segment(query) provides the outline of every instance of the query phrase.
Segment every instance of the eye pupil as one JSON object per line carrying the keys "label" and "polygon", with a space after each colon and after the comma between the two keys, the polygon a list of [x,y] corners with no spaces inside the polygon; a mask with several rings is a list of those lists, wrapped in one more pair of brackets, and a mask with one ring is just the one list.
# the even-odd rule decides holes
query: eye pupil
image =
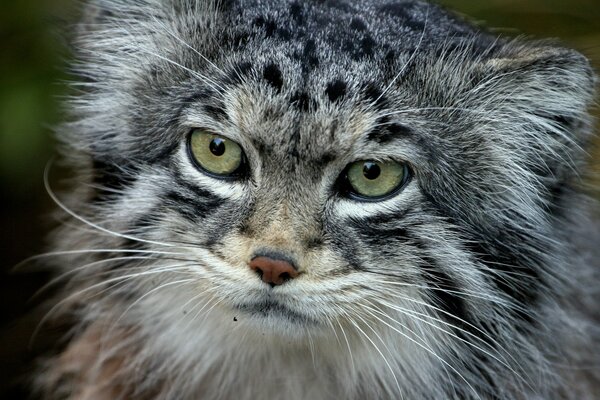
{"label": "eye pupil", "polygon": [[221,156],[225,153],[226,149],[225,141],[223,139],[219,138],[213,138],[209,145],[209,149],[213,155],[217,156]]}
{"label": "eye pupil", "polygon": [[380,175],[381,174],[381,170],[380,166],[376,163],[372,162],[365,162],[363,166],[363,174],[365,178],[369,180],[373,180],[377,179]]}

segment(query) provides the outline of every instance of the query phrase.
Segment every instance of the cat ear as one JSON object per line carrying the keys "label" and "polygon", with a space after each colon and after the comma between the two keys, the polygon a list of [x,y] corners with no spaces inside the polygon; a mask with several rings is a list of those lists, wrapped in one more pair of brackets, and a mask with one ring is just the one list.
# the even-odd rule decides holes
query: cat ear
{"label": "cat ear", "polygon": [[83,34],[93,32],[106,25],[115,15],[116,7],[115,2],[102,0],[91,0],[86,2],[85,2],[82,8],[82,13],[79,24],[79,33]]}
{"label": "cat ear", "polygon": [[595,91],[595,75],[588,59],[576,51],[552,46],[542,43],[532,45],[511,43],[498,55],[483,62],[482,66],[488,79],[494,82],[493,86],[499,99],[520,112],[523,118],[528,117],[533,126],[544,126],[555,133],[569,133],[574,135],[589,133],[589,129],[577,129],[589,122],[588,110],[593,103]]}

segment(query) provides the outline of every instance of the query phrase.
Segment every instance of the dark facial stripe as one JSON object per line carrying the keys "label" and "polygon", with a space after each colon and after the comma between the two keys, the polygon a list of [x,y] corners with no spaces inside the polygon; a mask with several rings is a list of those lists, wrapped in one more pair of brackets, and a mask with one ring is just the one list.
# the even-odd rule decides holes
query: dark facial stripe
{"label": "dark facial stripe", "polygon": [[225,106],[222,104],[208,104],[203,106],[204,111],[211,117],[216,120],[225,121],[229,119],[228,115],[225,110]]}
{"label": "dark facial stripe", "polygon": [[396,226],[399,216],[394,216],[394,222],[390,226],[390,219],[381,216],[359,221],[355,221],[351,224],[359,235],[362,241],[375,248],[382,248],[381,243],[391,244],[396,243],[414,251],[423,261],[421,265],[423,278],[431,289],[431,295],[436,307],[444,311],[439,313],[441,318],[468,331],[468,325],[461,321],[469,321],[469,315],[465,301],[460,295],[460,288],[457,282],[442,268],[431,254],[431,251],[425,243],[416,237],[410,230],[410,226]]}
{"label": "dark facial stripe", "polygon": [[501,291],[514,301],[517,307],[513,310],[514,316],[527,324],[534,322],[531,314],[524,311],[532,308],[538,301],[540,287],[544,284],[542,279],[534,264],[541,262],[537,253],[528,251],[529,247],[534,246],[533,239],[524,234],[519,232],[517,228],[510,226],[504,226],[497,229],[502,233],[502,237],[490,232],[480,232],[465,222],[461,222],[452,211],[444,208],[438,201],[444,201],[441,197],[437,199],[427,194],[430,204],[437,209],[440,214],[445,216],[452,225],[464,227],[459,234],[463,237],[463,243],[475,261],[486,267],[481,269],[482,273],[487,274],[491,282]]}
{"label": "dark facial stripe", "polygon": [[104,161],[95,157],[92,161],[94,174],[93,181],[95,188],[94,196],[91,202],[101,202],[114,200],[121,196],[121,192],[128,187],[132,186],[136,182],[137,169],[135,166],[125,161],[118,164],[112,161]]}
{"label": "dark facial stripe", "polygon": [[425,277],[429,281],[429,285],[433,294],[433,299],[436,306],[445,312],[439,316],[454,323],[458,323],[461,328],[465,326],[463,320],[469,321],[464,300],[460,296],[460,289],[454,280],[440,268],[431,258],[425,257],[424,263],[422,267]]}
{"label": "dark facial stripe", "polygon": [[431,255],[430,250],[425,243],[417,239],[412,239],[419,251],[419,256],[423,261],[421,266],[423,276],[428,285],[431,289],[431,296],[435,306],[444,312],[439,313],[441,318],[465,330],[470,331],[469,324],[465,323],[471,321],[464,298],[460,294],[460,288],[458,284],[438,263]]}
{"label": "dark facial stripe", "polygon": [[[539,297],[539,286],[541,282],[541,278],[538,272],[529,266],[525,265],[521,262],[521,256],[511,254],[511,250],[501,245],[497,245],[500,249],[504,247],[504,250],[492,249],[481,241],[471,240],[465,244],[476,261],[487,267],[490,271],[496,271],[496,273],[488,273],[490,278],[497,288],[503,292],[510,298],[514,300],[519,307],[513,311],[518,318],[528,324],[534,322],[533,315],[525,310],[530,309],[532,305],[536,304]],[[518,274],[517,276],[511,274]]]}
{"label": "dark facial stripe", "polygon": [[385,118],[380,118],[377,122],[378,126],[374,129],[367,135],[367,139],[375,141],[378,143],[387,143],[391,141],[396,139],[400,139],[413,136],[414,132],[408,127],[404,125],[397,123],[391,123]]}
{"label": "dark facial stripe", "polygon": [[175,173],[174,178],[175,185],[164,193],[162,197],[170,208],[174,210],[190,221],[195,221],[208,216],[223,204],[223,199],[206,190],[193,185],[188,182],[177,173]]}
{"label": "dark facial stripe", "polygon": [[[471,327],[470,317],[465,300],[460,294],[460,288],[457,282],[442,268],[431,254],[431,250],[420,240],[411,233],[409,227],[390,226],[386,227],[386,221],[389,225],[389,220],[378,217],[366,220],[355,221],[351,224],[360,236],[360,240],[370,247],[385,248],[380,245],[385,242],[387,244],[396,243],[414,251],[422,260],[421,268],[423,278],[430,289],[430,295],[435,307],[440,308],[439,317],[456,326],[466,331],[476,333]],[[379,274],[390,274],[388,270],[368,269],[362,267],[357,269]],[[398,270],[398,274],[391,274],[397,278],[402,272]]]}
{"label": "dark facial stripe", "polygon": [[[456,335],[462,330],[476,337],[481,337],[480,332],[473,327],[474,323],[468,310],[467,302],[461,294],[461,289],[458,283],[436,260],[431,249],[411,231],[410,218],[408,214],[400,215],[395,215],[391,218],[382,215],[365,220],[354,222],[355,229],[360,235],[361,241],[375,248],[383,248],[380,243],[403,245],[407,251],[411,250],[423,261],[420,265],[422,278],[430,289],[429,294],[434,306],[441,310],[438,314],[440,318],[457,327]],[[401,227],[396,225],[402,217],[406,223]],[[391,271],[378,271],[383,274]],[[377,269],[369,272],[378,273]],[[396,278],[401,274],[399,270]]]}

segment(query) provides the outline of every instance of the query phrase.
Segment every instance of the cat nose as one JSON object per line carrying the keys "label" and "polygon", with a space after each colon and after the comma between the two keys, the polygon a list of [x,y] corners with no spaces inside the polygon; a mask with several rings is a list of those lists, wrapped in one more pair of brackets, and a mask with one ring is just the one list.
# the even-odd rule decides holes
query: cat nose
{"label": "cat nose", "polygon": [[280,285],[287,281],[297,277],[299,273],[291,263],[285,260],[271,258],[264,256],[260,256],[255,258],[249,263],[249,267],[260,275],[263,281],[271,285],[271,286]]}

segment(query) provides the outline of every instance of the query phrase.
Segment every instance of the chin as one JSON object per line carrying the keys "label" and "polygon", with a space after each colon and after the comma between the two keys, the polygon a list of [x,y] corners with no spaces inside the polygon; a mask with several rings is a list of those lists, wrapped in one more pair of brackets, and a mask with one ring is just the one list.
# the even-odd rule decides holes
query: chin
{"label": "chin", "polygon": [[231,311],[233,321],[262,336],[269,335],[293,339],[300,339],[323,334],[323,323],[312,316],[292,306],[288,303],[279,299],[276,299],[271,296],[265,296],[260,298],[256,298],[234,304]]}

